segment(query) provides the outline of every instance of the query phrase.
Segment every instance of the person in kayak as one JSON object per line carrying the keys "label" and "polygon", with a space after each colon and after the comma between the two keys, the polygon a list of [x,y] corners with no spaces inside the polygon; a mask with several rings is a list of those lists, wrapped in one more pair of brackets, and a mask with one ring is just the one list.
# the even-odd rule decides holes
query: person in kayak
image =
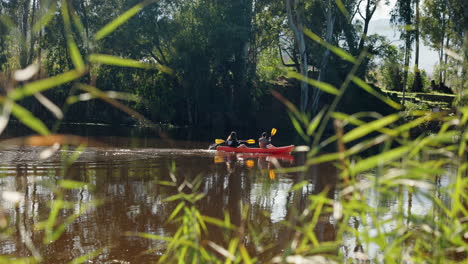
{"label": "person in kayak", "polygon": [[245,144],[241,144],[239,140],[238,141],[236,132],[232,131],[231,133],[226,140],[225,145],[231,147],[246,147],[246,145]]}
{"label": "person in kayak", "polygon": [[258,140],[259,146],[261,148],[269,148],[267,147],[271,146],[271,136],[269,137],[267,137],[267,133],[265,132],[263,132],[261,136]]}

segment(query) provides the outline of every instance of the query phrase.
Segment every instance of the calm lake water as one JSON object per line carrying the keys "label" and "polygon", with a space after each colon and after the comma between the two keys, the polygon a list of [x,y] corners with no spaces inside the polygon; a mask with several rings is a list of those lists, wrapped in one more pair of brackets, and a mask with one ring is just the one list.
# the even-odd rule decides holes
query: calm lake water
{"label": "calm lake water", "polygon": [[[164,140],[153,135],[132,135],[131,129],[122,135],[103,136],[109,128],[92,127],[92,135],[81,133],[106,144],[106,148],[92,146],[80,151],[72,148],[62,149],[47,159],[39,159],[46,147],[14,146],[0,150],[0,191],[3,196],[2,202],[3,214],[9,221],[0,240],[0,255],[23,257],[31,256],[35,252],[44,258],[44,263],[66,263],[80,256],[99,250],[97,257],[86,263],[146,263],[157,260],[163,252],[166,244],[161,241],[138,237],[134,233],[145,233],[163,236],[172,236],[179,226],[166,222],[178,203],[165,199],[180,192],[200,192],[206,196],[195,204],[204,215],[223,219],[227,212],[233,224],[238,225],[243,224],[258,228],[261,232],[258,237],[266,247],[258,249],[253,238],[246,237],[244,242],[249,250],[256,253],[260,260],[270,259],[282,251],[282,246],[289,241],[292,232],[281,222],[290,218],[297,209],[304,208],[310,194],[317,194],[327,189],[329,198],[336,196],[337,171],[332,164],[324,164],[313,167],[308,173],[282,173],[271,174],[269,170],[278,166],[291,167],[302,163],[304,158],[298,154],[277,156],[233,155],[207,150],[209,141],[181,140],[175,138]],[[336,233],[331,214],[322,214],[315,230],[320,241],[333,241]],[[66,201],[64,208],[57,210],[57,220],[50,225],[53,234],[47,239],[47,231],[39,230],[41,226],[46,226],[53,205],[56,200]],[[388,209],[388,215],[397,208],[395,199],[381,199],[376,193],[369,203]],[[224,233],[212,225],[204,238],[225,246]],[[423,196],[411,198],[413,210],[422,214],[427,200]],[[88,183],[73,189],[67,189],[60,186],[63,179]],[[21,193],[22,197],[17,206],[4,197],[11,192]],[[345,255],[352,256],[356,241],[349,237],[345,250]],[[292,193],[288,190],[295,184],[304,180],[308,182],[299,193]],[[196,191],[189,188],[196,178],[201,181]],[[161,185],[176,179],[177,187]],[[67,166],[67,158],[78,157],[72,165]],[[243,210],[247,212],[244,221],[242,217]],[[62,225],[63,233],[56,232]]]}

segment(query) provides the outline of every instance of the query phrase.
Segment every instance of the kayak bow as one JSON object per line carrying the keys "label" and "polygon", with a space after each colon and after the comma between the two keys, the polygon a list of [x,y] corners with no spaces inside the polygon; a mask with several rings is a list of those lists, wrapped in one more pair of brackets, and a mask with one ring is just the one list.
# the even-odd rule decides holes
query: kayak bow
{"label": "kayak bow", "polygon": [[220,146],[216,147],[217,152],[218,151],[230,152],[241,153],[260,153],[271,154],[290,153],[294,149],[294,145],[290,145],[290,146],[277,147],[261,148],[239,147],[235,148],[236,147]]}

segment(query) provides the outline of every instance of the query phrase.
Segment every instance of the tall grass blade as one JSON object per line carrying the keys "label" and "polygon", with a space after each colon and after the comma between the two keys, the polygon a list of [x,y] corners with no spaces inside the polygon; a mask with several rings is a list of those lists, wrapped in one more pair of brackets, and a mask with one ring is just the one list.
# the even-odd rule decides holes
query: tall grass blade
{"label": "tall grass blade", "polygon": [[103,251],[103,249],[100,249],[93,251],[87,254],[81,256],[75,259],[68,263],[69,264],[79,264],[86,263],[100,255]]}
{"label": "tall grass blade", "polygon": [[130,59],[126,59],[110,55],[100,54],[91,54],[88,58],[88,60],[92,63],[96,63],[110,65],[124,67],[126,67],[148,69],[156,67],[152,65],[147,63],[143,63],[135,60]]}
{"label": "tall grass blade", "polygon": [[83,73],[85,70],[85,65],[83,59],[79,50],[73,38],[71,37],[70,37],[67,42],[69,51],[70,52],[70,56],[75,67],[78,72]]}
{"label": "tall grass blade", "polygon": [[13,106],[13,102],[12,101],[0,96],[1,103],[3,107],[1,111],[0,118],[0,134],[2,134],[4,130],[7,126],[10,118],[11,111]]}
{"label": "tall grass blade", "polygon": [[343,59],[355,64],[357,63],[357,60],[352,55],[340,48],[332,45],[328,43],[317,35],[308,29],[306,27],[303,32],[310,38],[321,45],[325,47]]}
{"label": "tall grass blade", "polygon": [[[50,133],[49,130],[43,122],[39,119],[34,116],[31,112],[19,105],[12,102],[5,98],[0,96],[0,104],[11,104],[11,113],[22,123],[38,133],[42,135],[47,135]],[[10,102],[12,103],[7,103]]]}
{"label": "tall grass blade", "polygon": [[82,76],[82,72],[75,70],[73,70],[68,72],[61,74],[45,79],[29,83],[23,86],[24,87],[17,88],[8,93],[8,97],[14,100],[19,100],[25,97],[33,95],[38,92],[41,92],[58,86],[67,83],[76,79]]}
{"label": "tall grass blade", "polygon": [[0,256],[0,263],[17,264],[33,264],[38,263],[41,261],[33,257],[18,258],[14,257],[16,258],[5,256]]}
{"label": "tall grass blade", "polygon": [[70,15],[68,5],[66,0],[65,1],[61,1],[62,19],[63,18],[66,35],[68,49],[70,54],[71,59],[76,69],[81,72],[84,72],[85,66],[81,55],[74,39],[71,27]]}
{"label": "tall grass blade", "polygon": [[355,76],[353,76],[352,79],[353,82],[364,90],[373,95],[385,103],[393,108],[398,110],[402,108],[402,106],[389,98],[384,96],[378,92],[373,89],[373,88],[361,79]]}
{"label": "tall grass blade", "polygon": [[91,95],[104,101],[126,113],[130,116],[136,119],[141,121],[144,124],[149,125],[153,125],[153,123],[147,119],[142,115],[136,111],[111,98],[105,93],[103,92],[97,88],[89,85],[82,84],[78,84],[78,87],[83,90],[89,92]]}
{"label": "tall grass blade", "polygon": [[339,90],[337,88],[330,84],[312,79],[304,76],[296,72],[290,71],[287,73],[287,77],[296,79],[307,82],[309,84],[316,87],[321,90],[327,93],[334,94],[332,95],[337,95],[339,94]]}
{"label": "tall grass blade", "polygon": [[130,9],[125,12],[99,30],[95,35],[95,40],[100,40],[108,35],[135,15],[148,4],[154,1],[145,1],[134,6]]}
{"label": "tall grass blade", "polygon": [[346,143],[360,138],[368,134],[384,127],[395,122],[400,118],[398,114],[394,114],[385,117],[381,119],[376,120],[364,125],[358,127],[345,134],[342,139],[344,143]]}
{"label": "tall grass blade", "polygon": [[59,181],[58,184],[61,188],[68,189],[81,189],[85,188],[92,189],[94,188],[94,186],[88,183],[77,181],[71,180],[67,180],[63,179]]}
{"label": "tall grass blade", "polygon": [[293,125],[295,129],[303,139],[303,140],[307,142],[309,141],[309,137],[305,134],[304,130],[298,120],[290,113],[288,113],[288,114]]}
{"label": "tall grass blade", "polygon": [[341,13],[347,18],[349,17],[349,13],[346,8],[342,0],[336,0],[336,4]]}
{"label": "tall grass blade", "polygon": [[353,166],[351,166],[351,173],[355,175],[364,171],[369,170],[375,167],[380,164],[386,164],[389,162],[399,158],[408,153],[414,146],[408,145],[410,146],[404,146],[393,149],[360,161]]}
{"label": "tall grass blade", "polygon": [[44,27],[48,25],[53,18],[57,10],[57,1],[51,1],[50,0],[51,4],[49,7],[45,8],[46,12],[42,15],[34,25],[32,29],[33,33],[37,33]]}
{"label": "tall grass blade", "polygon": [[307,129],[307,135],[310,136],[315,132],[325,112],[325,108],[318,113],[310,123]]}
{"label": "tall grass blade", "polygon": [[60,108],[51,101],[46,97],[40,93],[39,92],[34,94],[34,97],[45,107],[52,113],[53,113],[56,118],[59,119],[63,119],[63,113]]}

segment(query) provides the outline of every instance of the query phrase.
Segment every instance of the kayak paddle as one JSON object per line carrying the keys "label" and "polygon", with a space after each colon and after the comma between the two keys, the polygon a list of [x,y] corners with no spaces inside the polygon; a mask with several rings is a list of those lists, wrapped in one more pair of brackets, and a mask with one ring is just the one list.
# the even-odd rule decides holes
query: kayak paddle
{"label": "kayak paddle", "polygon": [[[249,144],[255,144],[255,140],[253,139],[250,139],[246,140],[241,140],[238,142],[245,142]],[[221,139],[215,139],[215,143],[217,144],[221,144],[225,142],[225,140]]]}
{"label": "kayak paddle", "polygon": [[277,130],[276,128],[272,128],[271,130],[271,134],[270,132],[271,136],[274,136],[276,134]]}

